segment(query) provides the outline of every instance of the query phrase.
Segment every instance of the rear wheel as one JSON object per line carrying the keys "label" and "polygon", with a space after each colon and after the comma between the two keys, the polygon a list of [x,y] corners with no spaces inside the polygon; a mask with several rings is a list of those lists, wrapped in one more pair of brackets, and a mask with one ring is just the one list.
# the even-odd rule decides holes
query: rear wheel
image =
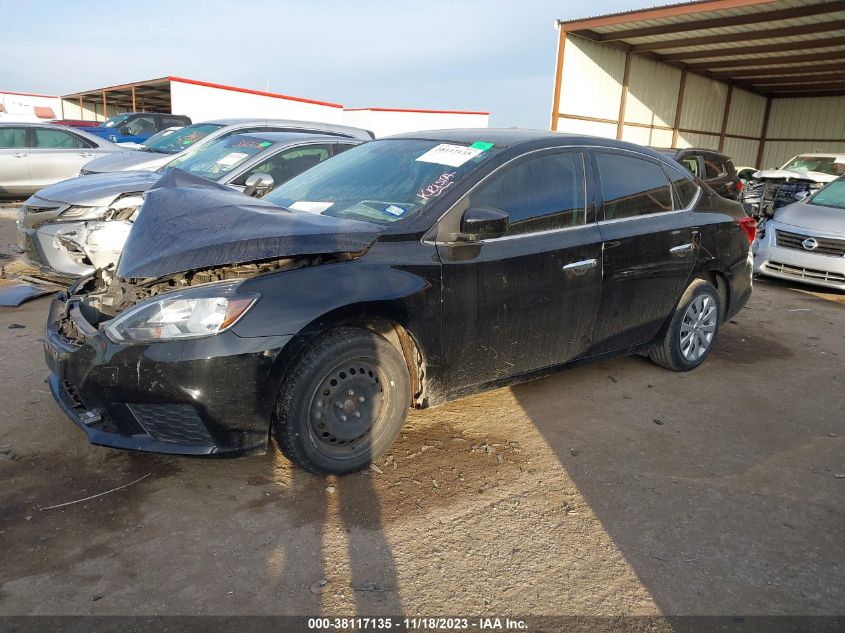
{"label": "rear wheel", "polygon": [[707,358],[715,340],[721,320],[721,306],[717,291],[713,285],[706,280],[695,279],[684,293],[674,313],[662,340],[658,345],[649,352],[650,360],[661,366],[676,371],[688,371],[697,367]]}
{"label": "rear wheel", "polygon": [[343,327],[329,331],[308,348],[282,384],[277,401],[273,425],[278,444],[285,455],[304,469],[320,474],[345,474],[365,468],[392,444],[404,423],[410,403],[410,380],[404,358],[385,338],[373,332],[359,328]]}

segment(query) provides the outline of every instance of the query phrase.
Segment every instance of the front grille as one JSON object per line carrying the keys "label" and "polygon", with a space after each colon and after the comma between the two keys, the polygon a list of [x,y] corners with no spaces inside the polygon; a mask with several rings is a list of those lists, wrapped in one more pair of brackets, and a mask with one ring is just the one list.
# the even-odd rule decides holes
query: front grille
{"label": "front grille", "polygon": [[778,262],[770,261],[765,264],[765,268],[771,271],[796,277],[801,279],[839,283],[845,283],[845,274],[841,273],[789,265]]}
{"label": "front grille", "polygon": [[149,404],[135,403],[126,405],[135,418],[145,429],[152,436],[160,441],[199,445],[214,445],[213,439],[193,406],[188,404]]}
{"label": "front grille", "polygon": [[30,262],[35,265],[44,265],[40,253],[34,234],[28,234],[24,234],[24,257]]}
{"label": "front grille", "polygon": [[[817,254],[839,257],[845,256],[845,240],[806,235],[785,231],[778,229],[776,232],[776,239],[777,246],[787,248],[810,252]],[[808,239],[812,239],[816,241],[818,245],[815,249],[804,249],[803,242]]]}

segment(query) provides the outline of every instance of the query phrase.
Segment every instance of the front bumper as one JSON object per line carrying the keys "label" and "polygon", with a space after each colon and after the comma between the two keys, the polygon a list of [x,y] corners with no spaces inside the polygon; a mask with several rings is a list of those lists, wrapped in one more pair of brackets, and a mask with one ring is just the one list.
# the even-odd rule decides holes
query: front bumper
{"label": "front bumper", "polygon": [[759,274],[795,282],[796,281],[818,286],[840,290],[845,290],[845,256],[821,254],[793,247],[786,247],[778,244],[777,231],[825,240],[844,240],[845,236],[824,234],[813,230],[780,224],[771,219],[765,225],[765,235],[761,240],[758,236],[752,246],[754,257],[754,271]]}
{"label": "front bumper", "polygon": [[[86,321],[78,303],[62,292],[51,303],[44,346],[52,393],[59,406],[87,435],[90,443],[122,449],[190,455],[235,455],[266,450],[270,417],[277,387],[273,382],[275,360],[291,337],[242,338],[230,331],[200,339],[142,344],[115,344]],[[71,319],[84,338],[83,343],[70,341],[59,330],[64,319]]]}
{"label": "front bumper", "polygon": [[41,200],[33,196],[19,209],[17,223],[17,246],[25,261],[32,266],[49,269],[49,271],[70,278],[89,274],[94,268],[81,262],[78,258],[74,258],[56,239],[57,233],[84,230],[85,222],[56,222],[62,211],[68,208],[67,204]]}

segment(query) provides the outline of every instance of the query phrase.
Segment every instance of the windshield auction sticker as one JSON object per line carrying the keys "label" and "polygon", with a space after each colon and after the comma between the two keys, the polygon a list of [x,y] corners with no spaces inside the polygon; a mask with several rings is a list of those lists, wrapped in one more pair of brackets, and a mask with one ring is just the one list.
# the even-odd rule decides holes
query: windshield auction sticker
{"label": "windshield auction sticker", "polygon": [[287,207],[293,210],[302,211],[315,214],[320,214],[326,210],[334,204],[333,202],[302,201],[297,201]]}
{"label": "windshield auction sticker", "polygon": [[236,152],[232,152],[221,158],[216,161],[216,164],[224,166],[232,166],[236,164],[249,156],[245,153]]}
{"label": "windshield auction sticker", "polygon": [[448,144],[440,144],[425,153],[416,159],[416,161],[433,163],[455,167],[459,167],[471,159],[483,153],[484,149]]}

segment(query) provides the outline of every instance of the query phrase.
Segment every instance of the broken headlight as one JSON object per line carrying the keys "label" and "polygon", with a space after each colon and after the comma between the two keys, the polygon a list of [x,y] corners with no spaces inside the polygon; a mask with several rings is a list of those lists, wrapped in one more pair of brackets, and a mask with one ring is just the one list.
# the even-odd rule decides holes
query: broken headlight
{"label": "broken headlight", "polygon": [[113,319],[105,328],[105,332],[110,339],[116,342],[146,341],[150,342],[203,337],[217,334],[233,326],[258,300],[258,294],[234,294],[239,283],[212,284],[206,288],[166,293],[138,304]]}
{"label": "broken headlight", "polygon": [[107,207],[95,207],[71,206],[59,215],[59,220],[88,220],[100,218],[108,209]]}

